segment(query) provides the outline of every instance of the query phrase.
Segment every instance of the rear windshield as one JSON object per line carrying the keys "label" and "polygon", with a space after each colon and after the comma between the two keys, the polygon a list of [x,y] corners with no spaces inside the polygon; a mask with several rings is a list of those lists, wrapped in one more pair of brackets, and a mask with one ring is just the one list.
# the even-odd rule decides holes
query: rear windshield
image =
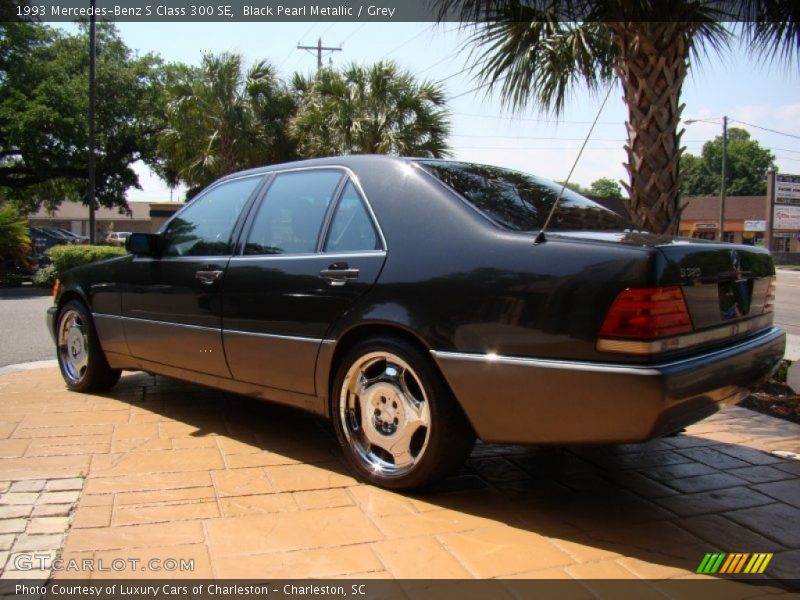
{"label": "rear windshield", "polygon": [[[424,168],[463,197],[492,220],[504,228],[517,231],[535,231],[541,229],[562,186],[521,172],[491,166],[460,162],[425,160],[418,163]],[[620,231],[631,227],[630,223],[616,213],[566,188],[562,196],[555,214],[549,226],[548,230]]]}

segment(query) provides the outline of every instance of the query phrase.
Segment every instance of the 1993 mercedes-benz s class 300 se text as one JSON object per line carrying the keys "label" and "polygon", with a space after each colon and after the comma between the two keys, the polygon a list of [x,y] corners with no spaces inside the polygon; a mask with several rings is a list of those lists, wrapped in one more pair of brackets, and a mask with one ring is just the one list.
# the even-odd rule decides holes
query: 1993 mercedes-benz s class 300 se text
{"label": "1993 mercedes-benz s class 300 se text", "polygon": [[545,235],[537,237],[561,187],[521,172],[468,163],[369,156],[348,156],[277,165],[226,176],[195,197],[156,234],[134,234],[127,240],[129,255],[71,269],[62,275],[48,319],[63,376],[71,389],[86,392],[111,388],[124,370],[144,370],[299,407],[330,418],[349,464],[363,479],[393,489],[417,488],[442,476],[465,459],[477,436],[488,443],[561,444],[639,442],[674,432],[744,398],[749,388],[770,376],[784,354],[785,334],[773,326],[775,271],[769,252],[759,248],[680,239],[633,231],[623,218],[572,192],[564,192]]}

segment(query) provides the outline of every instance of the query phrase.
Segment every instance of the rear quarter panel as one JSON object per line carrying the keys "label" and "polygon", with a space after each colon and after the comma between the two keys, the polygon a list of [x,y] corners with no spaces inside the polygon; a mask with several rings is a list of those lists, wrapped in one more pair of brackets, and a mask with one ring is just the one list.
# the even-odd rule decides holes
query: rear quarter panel
{"label": "rear quarter panel", "polygon": [[608,307],[622,288],[647,284],[654,276],[654,249],[589,241],[556,239],[534,246],[532,235],[511,233],[499,229],[436,180],[416,167],[392,163],[388,171],[362,170],[358,175],[387,239],[387,260],[376,287],[339,323],[329,337],[338,338],[351,327],[364,322],[397,324],[415,333],[430,349],[449,351],[592,360],[601,357],[595,348],[596,336]]}

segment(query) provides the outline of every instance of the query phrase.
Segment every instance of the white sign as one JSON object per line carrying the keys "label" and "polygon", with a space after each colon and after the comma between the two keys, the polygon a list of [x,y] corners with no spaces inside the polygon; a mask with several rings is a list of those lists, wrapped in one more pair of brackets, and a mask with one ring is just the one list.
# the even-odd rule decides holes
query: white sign
{"label": "white sign", "polygon": [[698,229],[716,229],[717,227],[717,223],[698,223],[694,226]]}
{"label": "white sign", "polygon": [[782,205],[776,205],[774,208],[774,219],[773,221],[775,229],[800,229],[800,206]]}
{"label": "white sign", "polygon": [[744,231],[751,232],[762,232],[766,230],[766,220],[744,220]]}
{"label": "white sign", "polygon": [[800,176],[784,174],[776,174],[776,191],[775,195],[777,203],[780,203],[779,199],[800,199]]}

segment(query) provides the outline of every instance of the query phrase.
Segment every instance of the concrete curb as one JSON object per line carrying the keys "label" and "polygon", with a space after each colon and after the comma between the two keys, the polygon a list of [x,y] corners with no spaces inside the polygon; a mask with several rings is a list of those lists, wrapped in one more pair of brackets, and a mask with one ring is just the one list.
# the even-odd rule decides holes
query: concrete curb
{"label": "concrete curb", "polygon": [[46,360],[15,364],[0,367],[0,376],[7,374],[23,371],[45,368],[57,367],[58,365],[56,358],[51,360]]}
{"label": "concrete curb", "polygon": [[787,334],[785,356],[786,360],[796,361],[800,360],[800,335],[792,334]]}

